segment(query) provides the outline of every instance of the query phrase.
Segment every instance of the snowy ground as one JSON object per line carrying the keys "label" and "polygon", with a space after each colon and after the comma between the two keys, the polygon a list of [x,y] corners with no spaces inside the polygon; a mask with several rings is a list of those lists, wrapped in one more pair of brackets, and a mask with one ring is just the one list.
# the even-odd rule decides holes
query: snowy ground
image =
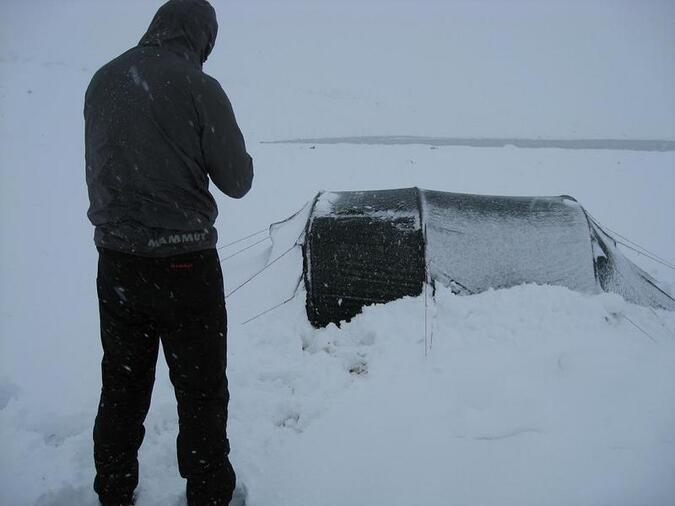
{"label": "snowy ground", "polygon": [[[675,499],[675,315],[629,305],[613,295],[587,296],[558,288],[527,286],[462,298],[440,292],[431,309],[433,348],[424,356],[424,300],[412,299],[372,308],[341,329],[313,330],[304,318],[302,297],[245,326],[240,323],[286,297],[298,258],[296,254],[229,299],[232,458],[248,488],[251,506],[368,505],[672,505]],[[672,59],[675,35],[668,23],[675,13],[671,2],[342,2],[217,4],[221,22],[220,40],[206,69],[228,89],[257,165],[254,190],[244,201],[219,200],[222,245],[292,214],[318,191],[416,186],[450,191],[513,195],[573,195],[601,222],[674,262],[675,153],[499,148],[259,144],[263,140],[304,137],[386,135],[478,137],[675,139],[675,64]],[[100,380],[95,275],[96,257],[86,216],[81,109],[84,90],[95,68],[139,39],[160,1],[22,1],[6,0],[0,6],[0,223],[0,503],[15,506],[93,504],[91,434]],[[165,366],[160,367],[143,449],[139,506],[180,504],[182,488],[175,462],[176,409]],[[270,253],[266,243],[224,263],[227,289],[235,288]],[[675,276],[669,269],[632,257],[673,291]]]}

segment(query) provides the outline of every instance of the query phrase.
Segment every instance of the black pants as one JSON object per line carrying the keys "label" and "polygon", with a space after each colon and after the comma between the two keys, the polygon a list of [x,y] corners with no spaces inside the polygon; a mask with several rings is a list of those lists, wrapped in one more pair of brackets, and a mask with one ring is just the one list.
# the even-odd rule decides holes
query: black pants
{"label": "black pants", "polygon": [[143,422],[149,409],[160,339],[176,395],[179,420],[177,450],[180,475],[187,479],[187,499],[190,506],[229,504],[235,485],[235,475],[228,458],[229,444],[226,433],[228,394],[226,374],[226,315],[221,268],[216,250],[209,250],[163,258],[148,258],[99,249],[98,290],[103,350],[101,398],[94,428],[94,454],[97,473],[94,488],[103,503],[129,503],[138,482],[138,451],[144,436]]}

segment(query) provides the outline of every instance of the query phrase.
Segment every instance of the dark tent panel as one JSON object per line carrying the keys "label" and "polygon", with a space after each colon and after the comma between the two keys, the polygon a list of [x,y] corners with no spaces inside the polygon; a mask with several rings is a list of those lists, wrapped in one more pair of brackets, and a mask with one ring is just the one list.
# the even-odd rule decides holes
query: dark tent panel
{"label": "dark tent panel", "polygon": [[603,290],[618,293],[631,302],[675,311],[675,300],[657,286],[656,281],[622,255],[614,242],[572,197],[508,197],[461,194],[409,188],[396,190],[321,193],[316,198],[307,223],[303,248],[305,285],[307,290],[307,312],[310,322],[317,327],[349,320],[361,311],[363,306],[421,294],[426,280],[446,286],[457,294],[475,294],[491,288],[506,288],[526,283],[557,285],[587,293],[597,293]]}
{"label": "dark tent panel", "polygon": [[422,290],[425,271],[422,231],[420,227],[417,194],[415,189],[365,192],[346,192],[338,194],[323,194],[319,198],[310,217],[304,249],[306,286],[308,294],[307,309],[311,324],[319,326],[350,319],[359,313],[364,305],[387,302],[406,296],[417,296]]}

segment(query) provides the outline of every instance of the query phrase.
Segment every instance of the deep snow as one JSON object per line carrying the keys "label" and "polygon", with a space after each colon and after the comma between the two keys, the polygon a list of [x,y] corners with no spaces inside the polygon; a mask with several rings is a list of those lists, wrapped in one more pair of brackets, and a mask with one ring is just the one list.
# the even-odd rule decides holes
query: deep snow
{"label": "deep snow", "polygon": [[[302,299],[256,321],[255,327],[233,329],[229,359],[232,394],[230,429],[233,440],[233,458],[251,493],[251,504],[297,505],[512,504],[588,505],[599,504],[670,504],[673,496],[675,397],[675,316],[628,305],[614,295],[586,296],[562,288],[526,286],[464,298],[441,292],[432,308],[433,344],[427,357],[424,353],[424,306],[422,298],[402,300],[387,306],[371,307],[343,329],[312,330],[304,321]],[[72,492],[76,503],[93,504],[89,484],[91,408],[95,405],[95,388],[82,387],[89,408],[72,406],[51,415],[16,400],[2,411],[4,452],[11,460],[12,479],[3,483],[3,504],[29,504],[44,491],[54,491],[37,504],[74,504],[62,499]],[[175,410],[165,371],[161,371],[143,448],[140,505],[178,504],[181,488],[174,459]],[[34,477],[40,478],[40,487],[22,488]],[[640,326],[656,340],[638,331],[630,321]]]}
{"label": "deep snow", "polygon": [[[588,296],[558,288],[527,286],[461,298],[440,291],[429,312],[434,344],[425,357],[423,298],[368,309],[347,326],[316,331],[305,322],[302,297],[246,325],[240,323],[291,295],[300,257],[296,250],[229,299],[232,458],[249,489],[251,506],[447,504],[523,505],[672,504],[675,500],[675,316],[626,304],[614,295]],[[294,213],[320,189],[341,190],[418,186],[456,192],[515,195],[573,195],[603,224],[674,261],[675,153],[499,148],[259,144],[261,140],[346,135],[423,135],[436,136],[675,139],[675,35],[668,21],[675,14],[672,2],[330,2],[218,2],[221,36],[206,70],[219,79],[231,97],[257,166],[253,192],[241,202],[218,197],[221,213],[218,223],[222,245]],[[81,110],[84,90],[94,69],[138,40],[161,1],[27,1],[7,0],[0,4],[0,220],[0,504],[56,506],[91,503],[92,460],[90,434],[98,397],[100,351],[95,290],[96,255],[86,215]],[[140,506],[179,504],[182,488],[175,461],[176,414],[166,368],[160,365],[141,458]],[[275,253],[267,242],[223,262],[228,291],[236,287]],[[636,261],[673,290],[674,273],[634,255]],[[250,241],[221,251],[222,259]]]}

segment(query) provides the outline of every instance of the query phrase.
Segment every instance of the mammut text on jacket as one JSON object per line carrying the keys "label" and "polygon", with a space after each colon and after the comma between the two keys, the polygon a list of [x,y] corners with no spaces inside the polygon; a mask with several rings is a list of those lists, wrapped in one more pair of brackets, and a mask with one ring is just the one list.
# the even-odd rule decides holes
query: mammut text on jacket
{"label": "mammut text on jacket", "polygon": [[96,228],[95,241],[97,246],[145,256],[163,256],[211,248],[216,244],[217,235],[213,226],[217,215],[217,206],[209,190],[209,177],[222,192],[233,198],[240,198],[250,190],[253,176],[252,160],[246,151],[245,143],[227,96],[216,80],[202,72],[202,67],[213,47],[217,32],[217,23],[214,9],[204,0],[171,0],[159,10],[139,44],[104,66],[93,77],[85,97],[86,176],[90,201],[88,217]]}

